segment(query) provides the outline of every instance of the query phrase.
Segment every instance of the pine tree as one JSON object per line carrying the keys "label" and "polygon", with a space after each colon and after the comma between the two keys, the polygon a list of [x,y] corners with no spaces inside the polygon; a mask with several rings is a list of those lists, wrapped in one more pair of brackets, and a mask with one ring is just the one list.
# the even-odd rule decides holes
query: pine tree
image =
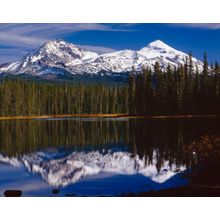
{"label": "pine tree", "polygon": [[203,66],[203,75],[206,76],[208,75],[208,64],[207,55],[205,51],[204,55]]}
{"label": "pine tree", "polygon": [[136,87],[135,82],[135,78],[134,69],[131,74],[130,73],[128,81],[129,83],[129,113],[130,115],[134,115],[136,113],[135,108],[136,110],[135,105],[135,91],[136,93],[135,89]]}
{"label": "pine tree", "polygon": [[192,53],[190,50],[189,55],[189,75],[192,75],[193,73],[193,64],[192,57]]}

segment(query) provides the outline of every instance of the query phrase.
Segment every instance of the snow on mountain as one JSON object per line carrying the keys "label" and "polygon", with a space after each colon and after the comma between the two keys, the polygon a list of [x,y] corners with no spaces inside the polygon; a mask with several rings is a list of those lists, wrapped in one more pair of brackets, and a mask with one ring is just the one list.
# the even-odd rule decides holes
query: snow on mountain
{"label": "snow on mountain", "polygon": [[92,151],[90,152],[74,152],[67,156],[62,156],[57,158],[57,155],[53,153],[52,155],[43,152],[39,152],[27,155],[22,156],[20,159],[4,157],[0,154],[0,162],[8,163],[15,166],[19,166],[22,164],[31,172],[39,174],[45,182],[46,181],[49,185],[56,186],[65,186],[77,182],[85,177],[95,175],[102,172],[117,174],[131,175],[140,174],[149,178],[153,181],[158,183],[162,183],[166,181],[178,173],[183,172],[186,168],[184,165],[179,167],[175,164],[170,165],[169,161],[165,161],[163,162],[160,170],[158,172],[157,165],[157,155],[154,151],[153,159],[150,165],[144,158],[140,158],[137,154],[134,158],[129,152],[109,152],[105,154],[101,153],[97,151]]}
{"label": "snow on mountain", "polygon": [[[157,60],[160,64],[162,68],[166,68],[169,63],[172,66],[177,66],[181,64],[184,64],[185,61],[188,56],[186,53],[179,51],[169,46],[163,42],[159,40],[156,40],[145,47],[138,51],[139,56],[138,63],[141,64],[141,63],[145,66],[150,66],[154,65]],[[202,63],[201,61],[196,59],[197,58],[192,58],[193,64],[196,65],[196,63],[201,71],[202,69]]]}
{"label": "snow on mountain", "polygon": [[135,66],[137,58],[137,52],[132,50],[122,50],[124,51],[120,51],[101,55],[96,59],[92,62],[85,63],[84,65],[77,65],[75,71],[79,73],[81,72],[84,73],[96,74],[101,72],[105,72],[107,74],[124,72],[131,71],[133,65],[134,66]]}
{"label": "snow on mountain", "polygon": [[[89,51],[87,51],[73,44],[65,42],[61,40],[53,40],[46,43],[38,49],[28,54],[22,59],[19,61],[7,64],[0,68],[0,73],[4,73],[19,74],[23,73],[35,75],[41,75],[50,73],[55,74],[62,74],[65,72],[72,74],[90,74],[92,75],[102,73],[109,75],[113,73],[125,73],[131,71],[134,66],[135,70],[139,71],[143,66],[152,68],[156,61],[160,62],[161,68],[166,68],[169,64],[174,67],[184,63],[188,55],[171,47],[159,40],[152,42],[145,47],[138,51],[130,50],[124,50],[116,52],[98,55],[99,54]],[[193,57],[193,65],[197,64],[200,71],[202,70],[202,62]]]}
{"label": "snow on mountain", "polygon": [[86,51],[75,45],[59,40],[55,40],[49,42],[45,44],[39,49],[35,51],[30,55],[27,55],[24,60],[22,64],[23,69],[24,68],[30,64],[35,64],[39,62],[42,62],[49,65],[56,66],[63,65],[68,67],[73,66],[77,64],[81,64],[83,61],[87,61],[92,60],[95,56],[96,58],[97,54],[92,52]]}
{"label": "snow on mountain", "polygon": [[41,75],[45,73],[54,72],[53,68],[55,70],[61,69],[59,73],[62,73],[62,70],[66,70],[71,72],[71,69],[73,66],[94,60],[99,54],[93,52],[87,51],[73,44],[65,42],[61,40],[53,40],[46,43],[39,48],[28,54],[20,61],[7,65],[0,69],[0,72],[19,73],[17,74],[25,73]]}

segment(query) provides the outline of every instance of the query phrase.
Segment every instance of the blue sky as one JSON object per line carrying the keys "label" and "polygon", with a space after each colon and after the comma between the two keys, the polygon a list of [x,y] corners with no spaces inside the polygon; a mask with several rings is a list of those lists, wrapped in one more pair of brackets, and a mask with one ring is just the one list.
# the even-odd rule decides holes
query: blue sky
{"label": "blue sky", "polygon": [[133,49],[138,50],[155,40],[160,40],[177,49],[187,53],[191,51],[195,57],[202,59],[204,50],[207,52],[209,61],[213,62],[216,60],[220,61],[220,23],[210,24],[209,23],[203,24],[150,24],[98,24],[94,23],[90,24],[33,24],[0,24],[0,64],[3,63],[17,60],[30,51],[40,46],[47,41],[54,39],[62,39],[81,46],[90,50],[100,53],[112,52],[117,50],[128,49]]}

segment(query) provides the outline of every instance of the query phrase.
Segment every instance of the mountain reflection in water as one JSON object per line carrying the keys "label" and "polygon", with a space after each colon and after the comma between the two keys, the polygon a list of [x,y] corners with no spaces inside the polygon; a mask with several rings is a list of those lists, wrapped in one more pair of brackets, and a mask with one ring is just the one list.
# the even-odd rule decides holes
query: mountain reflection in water
{"label": "mountain reflection in water", "polygon": [[[90,177],[94,176],[93,184],[98,186],[101,182],[94,182],[100,175],[108,177],[101,180],[103,184],[107,184],[113,180],[109,177],[116,176],[131,176],[129,182],[124,182],[120,179],[122,185],[134,184],[138,175],[140,175],[148,179],[157,186],[172,187],[187,183],[183,178],[173,179],[178,176],[192,166],[192,155],[186,147],[208,132],[219,137],[220,126],[216,119],[198,119],[176,120],[146,120],[142,119],[118,120],[110,120],[106,119],[98,120],[65,119],[63,120],[46,120],[0,121],[0,161],[4,166],[8,165],[19,168],[38,176],[51,187],[60,187],[65,189],[71,186],[76,187],[79,183],[79,187],[74,191],[77,195],[77,190],[81,192],[82,181],[86,182],[92,187]],[[127,189],[137,191],[153,189],[152,187],[138,188],[144,182],[139,180],[139,185]],[[100,194],[108,194],[112,190],[110,185]],[[0,185],[0,192],[3,185],[7,187],[7,184],[1,176]],[[119,183],[117,193],[120,193]],[[94,191],[99,189],[95,188],[89,191]],[[164,184],[172,181],[172,184]],[[120,191],[125,194],[127,191]],[[93,193],[89,192],[88,195]]]}
{"label": "mountain reflection in water", "polygon": [[24,165],[28,170],[28,171],[39,174],[45,182],[52,186],[65,186],[77,182],[81,179],[87,176],[94,175],[103,172],[115,174],[133,175],[137,174],[141,174],[149,178],[153,181],[161,184],[176,174],[186,169],[184,166],[178,167],[174,164],[169,164],[169,161],[164,161],[162,165],[160,170],[158,171],[156,166],[157,162],[156,151],[154,154],[153,159],[151,164],[147,164],[145,158],[140,159],[138,155],[131,157],[131,154],[127,152],[118,152],[103,154],[97,151],[92,151],[87,153],[83,152],[75,152],[65,157],[58,159],[52,159],[48,160],[48,155],[42,152],[36,153],[29,155],[25,155],[19,160],[15,158],[5,158],[0,155],[0,161],[11,164],[16,166],[20,166]]}

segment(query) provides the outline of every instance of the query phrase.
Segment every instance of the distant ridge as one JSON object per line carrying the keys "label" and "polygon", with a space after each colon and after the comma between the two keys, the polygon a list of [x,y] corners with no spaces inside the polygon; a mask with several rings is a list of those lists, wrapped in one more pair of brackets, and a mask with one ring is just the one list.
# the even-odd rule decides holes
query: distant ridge
{"label": "distant ridge", "polygon": [[[18,61],[6,64],[0,66],[0,75],[16,75],[25,74],[33,76],[46,76],[50,75],[55,76],[78,75],[85,76],[114,76],[114,77],[126,75],[134,68],[136,71],[140,71],[143,66],[152,68],[156,61],[159,62],[162,69],[166,69],[169,63],[173,67],[174,67],[184,63],[188,55],[181,51],[175,49],[160,40],[153,41],[138,51],[132,50],[123,50],[115,52],[103,54],[100,55],[94,52],[83,49],[76,45],[71,43],[68,43],[62,40],[51,40],[28,54]],[[193,64],[198,66],[199,70],[201,71],[203,65],[201,61],[195,58],[192,58]]]}

